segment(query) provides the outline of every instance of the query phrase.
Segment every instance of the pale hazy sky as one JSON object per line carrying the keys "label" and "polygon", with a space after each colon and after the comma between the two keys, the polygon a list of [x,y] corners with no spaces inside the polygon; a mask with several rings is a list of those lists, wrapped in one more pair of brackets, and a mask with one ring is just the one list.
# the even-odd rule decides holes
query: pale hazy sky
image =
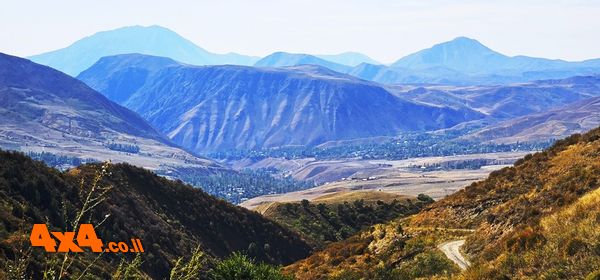
{"label": "pale hazy sky", "polygon": [[132,25],[160,25],[171,29],[209,51],[222,53],[232,51],[244,54],[263,56],[275,51],[283,51],[322,54],[357,51],[385,63],[391,62],[407,54],[459,36],[475,38],[491,48],[509,55],[525,55],[572,60],[600,58],[600,0],[414,0],[401,1],[385,0],[313,0],[297,1],[275,0],[226,0],[214,1],[170,0],[157,1],[141,0],[92,0],[12,1],[2,0],[0,8],[0,52],[23,56],[31,55],[64,47],[85,36],[101,31]]}

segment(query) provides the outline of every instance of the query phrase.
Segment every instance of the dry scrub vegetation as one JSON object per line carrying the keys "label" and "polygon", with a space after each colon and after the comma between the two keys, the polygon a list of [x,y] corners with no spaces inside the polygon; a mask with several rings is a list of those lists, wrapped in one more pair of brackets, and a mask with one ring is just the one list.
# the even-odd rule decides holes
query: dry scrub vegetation
{"label": "dry scrub vegetation", "polygon": [[[600,181],[600,127],[582,135],[577,134],[560,141],[545,151],[526,156],[513,166],[494,172],[485,180],[474,183],[463,190],[428,206],[422,212],[404,220],[371,227],[346,240],[332,244],[323,250],[286,268],[300,279],[403,279],[426,278],[491,279],[600,279],[600,192],[598,188]],[[434,247],[442,241],[461,238],[468,239],[463,250],[474,265],[462,273]]]}

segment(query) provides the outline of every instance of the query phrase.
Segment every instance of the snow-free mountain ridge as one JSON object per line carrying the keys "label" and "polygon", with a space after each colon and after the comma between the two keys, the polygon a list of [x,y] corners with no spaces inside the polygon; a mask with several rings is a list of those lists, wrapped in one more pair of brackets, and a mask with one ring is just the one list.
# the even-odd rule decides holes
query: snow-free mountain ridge
{"label": "snow-free mountain ridge", "polygon": [[[396,96],[377,84],[339,73],[320,66],[308,65],[283,68],[260,68],[241,66],[212,66],[168,65],[162,69],[152,70],[144,65],[146,60],[153,65],[157,58],[139,55],[104,57],[94,66],[82,73],[79,78],[94,88],[140,114],[175,142],[193,151],[202,152],[235,149],[248,149],[300,145],[317,145],[326,141],[392,135],[405,131],[422,131],[450,127],[464,121],[481,118],[482,114],[469,109],[427,105],[414,102]],[[127,81],[135,81],[136,86],[134,90]],[[138,73],[149,73],[142,79]]]}
{"label": "snow-free mountain ridge", "polygon": [[129,26],[107,31],[103,31],[81,39],[65,48],[36,55],[29,57],[32,61],[52,67],[70,75],[75,76],[95,63],[101,57],[120,54],[137,53],[167,57],[186,63],[197,65],[230,64],[251,65],[259,58],[233,53],[223,54],[215,54],[200,47],[169,29],[159,26],[152,26]]}

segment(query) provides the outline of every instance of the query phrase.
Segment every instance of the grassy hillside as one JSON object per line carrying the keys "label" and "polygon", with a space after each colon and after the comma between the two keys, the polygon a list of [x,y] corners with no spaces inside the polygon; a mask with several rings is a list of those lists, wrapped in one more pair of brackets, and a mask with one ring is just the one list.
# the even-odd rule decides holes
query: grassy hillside
{"label": "grassy hillside", "polygon": [[[142,271],[155,278],[165,278],[178,257],[188,255],[199,246],[210,256],[225,257],[236,251],[240,251],[259,261],[275,264],[286,264],[306,256],[311,248],[299,236],[251,211],[230,204],[180,182],[167,180],[143,169],[124,164],[108,165],[87,165],[62,173],[18,153],[0,151],[0,267],[6,268],[8,263],[24,265],[24,271],[34,279],[40,279],[42,272],[48,269],[59,254],[42,253],[42,248],[30,249],[29,234],[34,223],[44,223],[49,225],[50,230],[65,231],[70,230],[92,187],[98,186],[92,197],[100,197],[98,206],[85,212],[81,220],[95,224],[98,236],[105,241],[124,241],[134,237],[140,238],[146,248],[141,266]],[[131,260],[134,254],[107,254],[102,255],[88,270],[101,278],[107,278],[122,259]],[[90,253],[77,254],[78,260],[73,265],[70,273],[76,274],[84,269],[98,255]],[[94,179],[99,179],[95,185]]]}
{"label": "grassy hillside", "polygon": [[413,225],[432,225],[471,228],[475,228],[489,219],[491,223],[497,217],[489,215],[493,209],[508,215],[512,218],[527,220],[531,215],[538,216],[544,213],[521,213],[521,217],[512,217],[520,214],[500,205],[522,206],[524,204],[535,204],[539,211],[549,212],[572,202],[584,193],[598,187],[598,156],[597,152],[599,145],[600,129],[595,129],[584,135],[574,135],[558,142],[547,150],[527,156],[516,162],[514,166],[497,171],[491,173],[487,179],[473,184],[454,194],[429,206],[426,210],[413,220]]}
{"label": "grassy hillside", "polygon": [[479,262],[460,276],[466,279],[498,279],[521,278],[564,279],[599,279],[600,275],[600,189],[596,189],[580,198],[570,205],[552,214],[541,219],[538,224],[521,228],[513,232],[504,240],[504,244],[496,254],[496,258],[488,262]]}
{"label": "grassy hillside", "polygon": [[[301,279],[326,279],[333,276],[342,279],[407,279],[420,278],[501,279],[578,279],[598,277],[600,266],[600,211],[598,207],[600,175],[600,127],[582,135],[574,135],[557,143],[545,151],[527,156],[510,167],[494,172],[485,180],[475,183],[448,197],[427,206],[425,210],[410,218],[375,226],[362,231],[346,240],[332,244],[306,259],[289,266],[285,269]],[[437,248],[445,240],[467,239],[462,251],[471,260],[472,266],[462,273]]]}
{"label": "grassy hillside", "polygon": [[502,247],[517,233],[528,228],[539,226],[541,219],[573,203],[587,192],[597,189],[600,184],[600,129],[595,129],[583,135],[575,135],[560,141],[545,151],[528,156],[517,162],[511,167],[494,172],[485,180],[474,184],[432,205],[413,219],[412,225],[425,226],[439,226],[477,229],[476,234],[469,238],[465,250],[474,257],[489,261],[499,256],[498,248]]}
{"label": "grassy hillside", "polygon": [[300,202],[280,203],[272,203],[256,209],[265,216],[290,229],[299,233],[315,248],[320,248],[329,243],[345,239],[363,229],[372,225],[385,222],[416,213],[426,205],[434,201],[427,196],[407,197],[379,192],[350,192],[352,193],[331,194],[318,198],[313,201],[304,200]]}
{"label": "grassy hillside", "polygon": [[406,279],[438,277],[446,277],[457,273],[460,269],[440,252],[436,246],[442,242],[463,237],[471,232],[458,230],[432,229],[403,227],[402,222],[395,221],[384,224],[379,224],[363,230],[349,238],[342,241],[333,243],[322,250],[285,268],[286,272],[294,275],[298,279],[379,279],[383,280],[394,279]]}

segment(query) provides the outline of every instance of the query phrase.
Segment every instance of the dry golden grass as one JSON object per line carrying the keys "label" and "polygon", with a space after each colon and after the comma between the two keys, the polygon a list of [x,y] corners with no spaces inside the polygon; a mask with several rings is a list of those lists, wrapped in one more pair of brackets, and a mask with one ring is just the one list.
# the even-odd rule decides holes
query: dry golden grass
{"label": "dry golden grass", "polygon": [[[560,141],[546,151],[527,156],[511,167],[494,172],[485,180],[477,182],[458,192],[429,206],[422,212],[408,219],[374,226],[346,240],[333,244],[310,257],[285,268],[301,279],[324,279],[324,275],[333,276],[350,271],[366,277],[372,271],[382,266],[402,271],[407,265],[418,265],[417,255],[435,256],[432,247],[446,240],[460,236],[468,236],[464,249],[473,263],[472,267],[460,274],[428,274],[427,277],[450,277],[466,279],[596,279],[600,272],[600,128],[583,135],[576,135]],[[404,230],[394,232],[394,226],[404,222]]]}
{"label": "dry golden grass", "polygon": [[479,264],[463,273],[460,278],[465,279],[500,278],[537,279],[587,279],[600,269],[600,189],[596,189],[582,197],[572,204],[541,220],[539,227],[528,228],[515,233],[510,240],[522,241],[526,238],[536,237],[537,242],[521,243],[518,247],[513,246],[502,251],[493,261]]}
{"label": "dry golden grass", "polygon": [[[446,241],[461,238],[471,233],[470,231],[458,230],[447,230],[439,228],[420,228],[402,227],[403,221],[394,221],[384,224],[379,224],[362,231],[348,239],[333,244],[305,259],[286,267],[285,271],[295,275],[297,279],[328,279],[342,276],[349,272],[358,275],[364,279],[372,279],[377,273],[376,271],[386,270],[390,272],[398,269],[397,273],[404,273],[418,265],[419,260],[426,256],[442,254],[436,249],[437,245]],[[446,268],[446,270],[432,272],[426,276],[426,279],[442,279],[458,272],[458,268],[448,259],[442,257],[441,266]],[[424,272],[429,268],[419,268]],[[405,275],[397,279],[405,279]]]}

